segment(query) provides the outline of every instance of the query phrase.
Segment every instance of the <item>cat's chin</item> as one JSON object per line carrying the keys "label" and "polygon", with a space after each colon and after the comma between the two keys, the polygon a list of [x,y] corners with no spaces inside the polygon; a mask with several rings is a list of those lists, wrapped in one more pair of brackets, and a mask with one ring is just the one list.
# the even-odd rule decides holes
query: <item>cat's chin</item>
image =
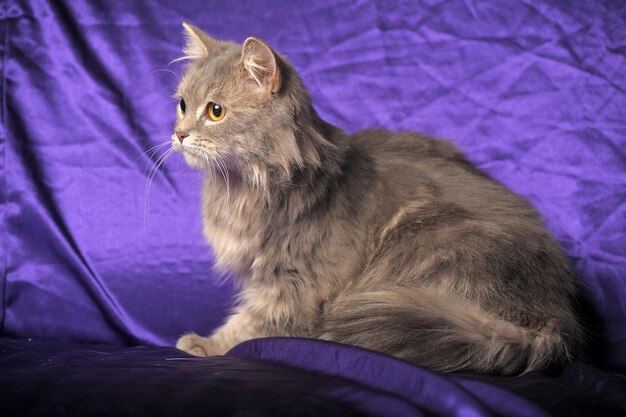
{"label": "cat's chin", "polygon": [[236,164],[235,164],[228,160],[223,160],[220,164],[216,161],[210,162],[203,158],[198,157],[188,152],[183,152],[183,156],[188,165],[192,168],[212,173],[213,177],[217,180],[224,180],[225,184],[227,182],[233,184],[241,182],[241,174]]}
{"label": "cat's chin", "polygon": [[211,169],[207,164],[205,160],[203,160],[196,156],[190,153],[184,151],[183,156],[188,165],[193,168],[198,169],[204,170]]}

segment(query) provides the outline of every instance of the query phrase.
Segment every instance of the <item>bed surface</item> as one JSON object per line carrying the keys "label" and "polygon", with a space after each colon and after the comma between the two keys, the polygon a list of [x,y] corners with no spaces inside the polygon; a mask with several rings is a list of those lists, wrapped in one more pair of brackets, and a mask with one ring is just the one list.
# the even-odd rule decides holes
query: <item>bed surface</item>
{"label": "bed surface", "polygon": [[[531,0],[505,2],[477,1],[251,2],[183,1],[130,2],[124,1],[8,0],[0,4],[0,62],[2,109],[0,116],[0,334],[3,338],[0,370],[5,396],[35,405],[36,390],[18,394],[5,371],[26,387],[59,388],[38,382],[67,368],[36,367],[48,354],[54,360],[84,363],[78,373],[102,363],[90,345],[109,345],[115,360],[168,364],[168,370],[200,361],[164,361],[169,355],[184,356],[169,349],[184,331],[208,334],[222,322],[233,303],[233,286],[214,269],[211,251],[202,238],[199,197],[200,174],[188,168],[178,154],[161,161],[172,131],[176,102],[171,97],[183,66],[169,63],[182,54],[182,21],[195,24],[217,38],[241,42],[249,35],[259,36],[291,59],[309,89],[316,109],[324,119],[350,132],[371,128],[417,131],[451,140],[488,174],[527,198],[544,216],[546,224],[566,250],[581,281],[580,304],[589,332],[589,356],[555,376],[540,375],[542,394],[531,378],[509,380],[471,379],[518,393],[517,399],[529,398],[555,415],[598,407],[615,396],[606,392],[626,371],[626,3],[617,1],[554,2]],[[264,344],[248,344],[262,350],[253,355],[207,360],[207,368],[241,361],[265,369]],[[292,346],[294,358],[319,345],[303,339]],[[333,365],[334,349],[324,348],[315,361]],[[376,396],[370,388],[354,388],[363,402]],[[319,407],[344,406],[343,400],[333,396]],[[462,386],[469,396],[481,396],[472,384]],[[158,368],[151,365],[137,372],[147,376]],[[280,338],[270,351],[291,342]],[[438,377],[459,386],[456,377]],[[324,371],[331,388],[337,381]],[[405,372],[384,370],[385,377]],[[29,338],[43,342],[15,342]]]}

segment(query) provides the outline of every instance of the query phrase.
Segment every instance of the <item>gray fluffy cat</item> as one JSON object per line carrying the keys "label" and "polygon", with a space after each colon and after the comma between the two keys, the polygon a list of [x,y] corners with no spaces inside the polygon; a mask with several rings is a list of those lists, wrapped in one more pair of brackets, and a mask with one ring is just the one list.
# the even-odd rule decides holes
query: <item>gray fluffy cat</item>
{"label": "gray fluffy cat", "polygon": [[218,267],[239,274],[241,289],[238,305],[225,324],[207,338],[191,333],[180,338],[176,347],[197,356],[220,355],[246,339],[270,336],[293,336],[319,338],[377,350],[440,371],[468,370],[496,374],[516,374],[539,369],[550,363],[566,361],[580,350],[582,331],[571,304],[575,283],[564,255],[529,204],[476,168],[450,143],[416,134],[368,130],[351,136],[318,118],[300,78],[288,60],[259,39],[250,37],[242,45],[218,41],[193,26],[184,24],[187,40],[184,51],[190,63],[178,87],[179,102],[173,145],[191,166],[205,171],[202,212],[206,237],[214,249]]}

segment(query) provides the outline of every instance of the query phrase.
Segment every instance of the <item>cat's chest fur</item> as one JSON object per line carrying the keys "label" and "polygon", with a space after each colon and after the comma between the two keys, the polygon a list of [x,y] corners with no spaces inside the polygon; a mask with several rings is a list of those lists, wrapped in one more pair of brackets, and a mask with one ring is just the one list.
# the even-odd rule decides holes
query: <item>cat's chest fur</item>
{"label": "cat's chest fur", "polygon": [[203,207],[202,211],[203,217],[204,235],[211,246],[215,255],[216,266],[220,269],[243,273],[249,270],[261,251],[264,234],[266,233],[267,225],[259,205],[254,204],[253,198],[249,195],[244,196],[234,195],[222,184],[215,185],[206,181],[203,192]]}
{"label": "cat's chest fur", "polygon": [[[217,185],[212,181],[206,180],[203,191],[203,207],[204,235],[212,247],[216,261],[216,267],[237,273],[246,285],[252,282],[283,286],[282,291],[286,281],[298,282],[298,292],[312,286],[333,288],[338,282],[354,275],[362,266],[365,256],[363,252],[367,243],[366,216],[350,213],[344,201],[335,201],[327,196],[332,195],[338,190],[327,190],[322,193],[325,197],[315,202],[306,215],[294,216],[294,206],[302,204],[297,197],[289,202],[268,207],[262,196],[239,189],[226,189],[225,184]],[[345,184],[338,180],[333,187],[355,187],[354,181],[357,176],[348,175]],[[359,197],[353,198],[358,205]],[[341,252],[344,257],[336,257]],[[351,216],[350,221],[344,221]]]}

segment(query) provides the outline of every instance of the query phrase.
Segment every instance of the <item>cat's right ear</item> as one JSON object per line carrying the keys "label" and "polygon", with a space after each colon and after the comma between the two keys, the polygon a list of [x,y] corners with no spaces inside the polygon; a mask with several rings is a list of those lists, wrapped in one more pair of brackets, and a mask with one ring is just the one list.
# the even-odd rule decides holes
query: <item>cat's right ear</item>
{"label": "cat's right ear", "polygon": [[185,55],[184,59],[197,59],[207,57],[218,47],[219,41],[212,38],[207,34],[195,26],[187,23],[183,23],[183,27],[185,31],[185,44],[183,51]]}
{"label": "cat's right ear", "polygon": [[273,50],[266,43],[255,37],[248,37],[245,41],[242,48],[242,63],[248,74],[260,87],[269,90],[272,94],[279,90],[281,85],[281,76],[277,57]]}

